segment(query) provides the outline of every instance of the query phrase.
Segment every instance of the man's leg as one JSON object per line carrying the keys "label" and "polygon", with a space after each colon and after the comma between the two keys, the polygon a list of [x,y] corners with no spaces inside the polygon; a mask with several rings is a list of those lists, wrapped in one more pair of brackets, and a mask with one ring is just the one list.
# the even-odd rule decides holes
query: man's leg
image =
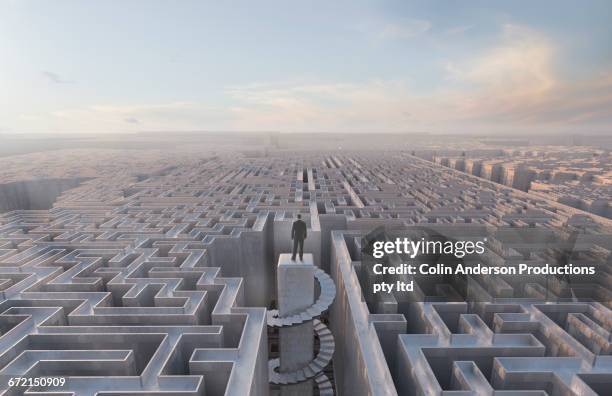
{"label": "man's leg", "polygon": [[295,238],[293,240],[293,249],[292,260],[295,261],[297,251],[298,247],[298,240],[299,239]]}
{"label": "man's leg", "polygon": [[302,239],[300,239],[299,244],[299,253],[300,261],[304,260],[303,259],[303,254],[304,240]]}

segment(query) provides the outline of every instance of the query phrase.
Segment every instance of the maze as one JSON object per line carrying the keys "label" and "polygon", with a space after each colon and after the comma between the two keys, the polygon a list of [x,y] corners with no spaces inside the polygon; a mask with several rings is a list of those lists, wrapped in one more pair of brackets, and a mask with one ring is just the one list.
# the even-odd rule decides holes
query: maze
{"label": "maze", "polygon": [[[252,159],[241,155],[210,157],[147,178],[125,175],[97,177],[61,194],[51,210],[19,210],[0,214],[0,392],[4,395],[263,395],[279,393],[267,366],[275,360],[274,329],[317,318],[330,329],[336,344],[332,357],[328,355],[327,334],[321,334],[317,352],[326,375],[313,382],[313,394],[371,395],[608,395],[612,385],[612,270],[612,221],[400,153],[279,153]],[[487,237],[487,251],[482,259],[489,265],[504,265],[557,263],[563,260],[596,266],[598,274],[570,280],[543,276],[519,277],[416,278],[415,293],[373,294],[370,286],[381,277],[372,272],[363,241],[377,228],[385,238],[432,232],[457,241]],[[320,291],[305,317],[277,317],[274,267],[280,254],[291,252],[290,228],[298,212],[309,226],[305,248],[319,268]],[[64,377],[64,385],[36,386],[9,386],[10,378]],[[406,262],[406,257],[393,256],[391,262]]]}

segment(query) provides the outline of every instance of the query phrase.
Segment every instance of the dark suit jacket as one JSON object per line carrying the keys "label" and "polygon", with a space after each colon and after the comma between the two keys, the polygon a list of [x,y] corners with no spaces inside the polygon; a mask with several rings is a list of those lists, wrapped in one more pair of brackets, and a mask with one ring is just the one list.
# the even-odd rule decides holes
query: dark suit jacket
{"label": "dark suit jacket", "polygon": [[291,238],[300,240],[301,239],[306,239],[307,235],[307,228],[306,224],[303,220],[299,219],[294,222],[292,227]]}

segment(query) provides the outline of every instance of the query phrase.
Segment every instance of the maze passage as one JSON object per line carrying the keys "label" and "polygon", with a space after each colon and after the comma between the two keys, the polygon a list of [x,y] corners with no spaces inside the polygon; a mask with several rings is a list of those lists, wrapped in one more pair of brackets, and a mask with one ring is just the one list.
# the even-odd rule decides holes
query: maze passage
{"label": "maze passage", "polygon": [[[147,176],[96,177],[62,193],[50,210],[14,210],[0,215],[0,386],[3,395],[277,395],[280,372],[270,384],[269,361],[274,361],[275,344],[268,330],[315,319],[316,330],[329,328],[335,340],[335,351],[326,344],[329,334],[321,331],[314,355],[327,357],[312,385],[316,394],[371,395],[588,395],[605,394],[612,385],[612,270],[612,222],[608,219],[438,165],[401,152],[277,153],[266,157],[216,156],[169,168],[167,172]],[[566,264],[595,266],[596,274],[568,278],[542,275],[470,275],[459,278],[374,273],[364,244],[373,233],[379,238],[442,236],[450,240],[486,240],[486,252],[478,259],[491,266]],[[305,317],[276,315],[275,264],[281,254],[291,252],[290,226],[298,213],[309,227],[304,250],[313,257],[319,286],[313,307]],[[415,280],[414,293],[372,293],[372,284],[381,281]],[[65,385],[12,387],[6,382],[13,377],[66,377]],[[389,256],[391,265],[410,261],[410,257]],[[414,259],[434,262],[440,257],[418,256]],[[466,255],[464,265],[477,265]]]}

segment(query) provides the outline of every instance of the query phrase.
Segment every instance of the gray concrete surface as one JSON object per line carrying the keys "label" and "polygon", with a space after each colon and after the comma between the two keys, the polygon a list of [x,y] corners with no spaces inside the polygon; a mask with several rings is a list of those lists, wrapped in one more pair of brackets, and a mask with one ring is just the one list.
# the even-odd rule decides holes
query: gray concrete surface
{"label": "gray concrete surface", "polygon": [[[274,153],[256,158],[229,155],[149,176],[98,177],[62,193],[50,210],[16,210],[0,215],[0,393],[7,395],[35,394],[110,395],[275,395],[285,377],[272,375],[268,330],[310,323],[314,344],[310,364],[292,373],[294,382],[311,381],[310,391],[324,395],[603,395],[612,385],[611,343],[612,229],[608,222],[585,212],[397,152]],[[389,237],[417,233],[420,226],[454,239],[487,238],[487,251],[481,259],[490,265],[515,266],[524,261],[537,266],[569,259],[577,265],[595,265],[598,275],[573,278],[474,276],[465,279],[415,278],[415,292],[374,295],[370,283],[376,279],[363,252],[362,238],[377,226],[384,226]],[[289,315],[281,297],[286,291],[276,284],[278,258],[290,251],[290,225],[296,213],[301,213],[310,228],[305,250],[311,255],[314,286],[304,318]],[[52,376],[67,377],[65,387],[9,388],[4,380],[13,376]],[[391,257],[391,262],[403,262],[405,257]],[[458,299],[466,291],[470,301]]]}

